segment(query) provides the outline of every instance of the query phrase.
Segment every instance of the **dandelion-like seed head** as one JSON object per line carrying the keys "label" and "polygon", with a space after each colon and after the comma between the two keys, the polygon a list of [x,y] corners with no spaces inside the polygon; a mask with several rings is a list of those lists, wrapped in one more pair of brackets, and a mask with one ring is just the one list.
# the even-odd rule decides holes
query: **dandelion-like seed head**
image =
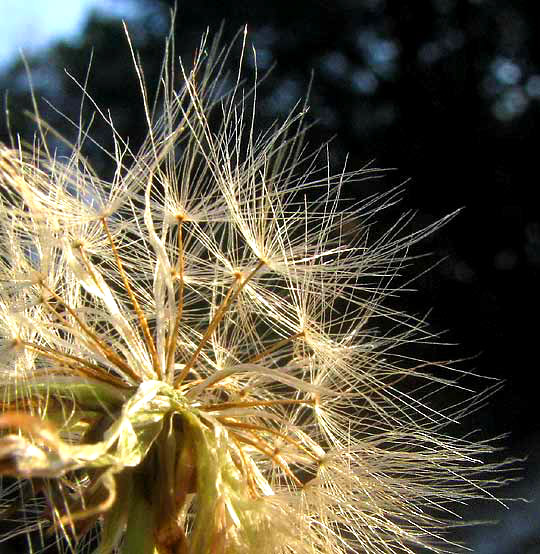
{"label": "dandelion-like seed head", "polygon": [[[95,108],[112,126],[116,169],[111,182],[102,181],[83,158],[84,128],[68,159],[57,156],[44,140],[27,149],[21,144],[0,148],[0,403],[0,475],[4,475],[0,514],[14,523],[6,538],[25,532],[31,544],[48,545],[53,537],[64,551],[126,554],[363,553],[414,552],[420,545],[442,553],[453,549],[441,533],[454,503],[485,494],[479,458],[490,445],[444,435],[444,427],[468,410],[463,404],[439,413],[428,404],[431,389],[450,384],[426,373],[422,361],[399,368],[399,346],[430,337],[421,322],[390,310],[384,300],[393,292],[393,278],[407,259],[407,248],[440,225],[402,237],[402,220],[376,241],[369,233],[374,213],[395,201],[396,191],[353,207],[340,201],[346,183],[368,177],[370,170],[333,175],[317,169],[318,158],[304,151],[303,108],[265,133],[255,133],[253,90],[238,78],[225,93],[222,69],[228,52],[204,39],[192,70],[181,68],[183,88],[173,90],[175,62],[170,54],[163,67],[160,110],[151,108],[141,85],[149,136],[136,154],[117,133],[107,115]],[[422,383],[415,395],[399,384],[412,374]],[[375,331],[380,321],[399,326],[394,333]],[[47,128],[37,117],[43,139]]]}

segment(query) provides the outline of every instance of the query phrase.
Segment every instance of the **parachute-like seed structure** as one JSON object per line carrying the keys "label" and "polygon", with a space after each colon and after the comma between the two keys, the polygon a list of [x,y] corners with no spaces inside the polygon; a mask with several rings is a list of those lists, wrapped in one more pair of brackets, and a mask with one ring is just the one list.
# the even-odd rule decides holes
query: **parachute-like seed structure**
{"label": "parachute-like seed structure", "polygon": [[[397,191],[353,206],[340,200],[345,184],[371,177],[371,170],[333,175],[318,168],[319,157],[307,155],[303,143],[305,106],[261,135],[254,130],[255,88],[222,72],[229,52],[204,38],[192,70],[181,69],[183,88],[175,90],[175,62],[170,42],[163,68],[160,109],[150,107],[138,64],[149,138],[134,154],[113,127],[115,174],[111,182],[101,181],[83,157],[84,128],[69,157],[61,158],[46,144],[47,125],[37,117],[42,138],[30,148],[20,144],[0,148],[0,432],[1,518],[13,524],[4,538],[26,533],[35,550],[56,540],[61,551],[136,554],[351,554],[414,553],[421,546],[438,553],[455,550],[441,532],[453,516],[453,506],[481,495],[498,480],[498,466],[483,465],[480,459],[493,448],[488,444],[450,436],[444,430],[481,401],[476,397],[438,413],[429,403],[431,394],[453,383],[427,371],[425,362],[400,359],[403,345],[432,339],[423,322],[391,310],[386,300],[398,291],[393,280],[408,258],[407,249],[443,222],[404,237],[402,230],[406,217],[376,240],[369,233],[375,213],[396,201]],[[412,375],[417,388],[402,386]]]}

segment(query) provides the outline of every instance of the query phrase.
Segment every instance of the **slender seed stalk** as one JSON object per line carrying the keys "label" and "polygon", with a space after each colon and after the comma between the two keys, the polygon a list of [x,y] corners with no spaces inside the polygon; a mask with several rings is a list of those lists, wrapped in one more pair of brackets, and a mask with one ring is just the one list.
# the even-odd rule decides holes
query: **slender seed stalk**
{"label": "slender seed stalk", "polygon": [[162,377],[161,365],[160,364],[154,342],[146,319],[142,311],[124,270],[123,265],[107,223],[106,218],[102,218],[101,220],[115,258],[125,289],[128,294],[138,318],[141,329],[152,360],[154,371],[159,379]]}
{"label": "slender seed stalk", "polygon": [[[125,360],[124,360],[113,351],[83,322],[74,309],[69,306],[65,300],[43,283],[40,285],[67,310],[77,323],[85,336],[89,338],[98,348],[108,360],[120,369],[124,374],[128,375],[137,382],[140,382],[140,377],[135,373],[134,373]],[[55,312],[66,325],[69,325],[65,318],[56,312]],[[46,307],[51,309],[49,305],[45,303]]]}
{"label": "slender seed stalk", "polygon": [[241,275],[235,275],[235,279],[217,310],[191,358],[185,366],[175,382],[175,387],[178,388],[187,376],[189,372],[194,366],[203,348],[214,332],[230,307],[245,286],[264,265],[264,261],[260,260],[256,267],[251,271],[244,280]]}
{"label": "slender seed stalk", "polygon": [[170,333],[167,351],[167,359],[166,363],[167,371],[167,375],[170,375],[174,361],[174,357],[176,349],[176,343],[182,317],[184,300],[184,263],[183,240],[182,228],[183,226],[183,220],[178,220],[178,234],[177,238],[178,244],[178,260],[177,264],[178,280],[178,293],[177,310],[173,328]]}
{"label": "slender seed stalk", "polygon": [[281,348],[291,342],[305,335],[303,331],[294,334],[279,341],[278,341],[262,352],[252,357],[249,361],[249,363],[254,363],[258,362]]}

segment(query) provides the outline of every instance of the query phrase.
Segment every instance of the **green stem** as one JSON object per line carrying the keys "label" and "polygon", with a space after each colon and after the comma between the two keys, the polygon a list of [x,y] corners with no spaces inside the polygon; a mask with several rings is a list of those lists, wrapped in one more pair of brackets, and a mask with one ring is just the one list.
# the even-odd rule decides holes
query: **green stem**
{"label": "green stem", "polygon": [[133,479],[133,487],[131,496],[127,526],[125,535],[120,554],[158,554],[154,536],[154,515],[152,507],[146,495],[143,483],[140,476],[135,475]]}

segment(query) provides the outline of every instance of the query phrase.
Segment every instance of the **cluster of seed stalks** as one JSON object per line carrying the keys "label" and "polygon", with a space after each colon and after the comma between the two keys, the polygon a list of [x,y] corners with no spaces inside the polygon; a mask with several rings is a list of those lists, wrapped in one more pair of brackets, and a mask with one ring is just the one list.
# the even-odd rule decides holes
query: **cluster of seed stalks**
{"label": "cluster of seed stalks", "polygon": [[[370,225],[377,211],[395,201],[394,193],[352,207],[339,199],[346,184],[369,176],[369,171],[331,175],[317,169],[318,157],[304,153],[303,109],[264,133],[256,134],[250,94],[238,78],[224,94],[226,51],[204,41],[190,73],[181,68],[183,88],[174,91],[176,64],[169,45],[162,78],[161,105],[151,108],[142,85],[148,138],[138,152],[132,152],[103,111],[95,111],[110,123],[115,140],[113,180],[105,183],[91,168],[82,154],[88,136],[83,124],[69,156],[62,156],[48,146],[46,124],[37,116],[41,135],[31,148],[17,143],[0,149],[0,472],[3,477],[0,513],[10,525],[5,538],[26,532],[31,549],[54,541],[64,551],[126,554],[363,553],[415,552],[419,544],[440,553],[454,548],[439,534],[455,503],[484,494],[480,471],[487,471],[477,459],[491,446],[445,435],[444,426],[459,419],[472,405],[461,404],[439,413],[429,406],[430,394],[449,383],[427,372],[426,364],[400,354],[402,345],[431,338],[420,320],[392,311],[384,302],[394,291],[392,278],[407,259],[407,248],[442,224],[402,237],[403,220],[377,240],[371,240]],[[416,393],[400,385],[412,374],[419,383]]]}

